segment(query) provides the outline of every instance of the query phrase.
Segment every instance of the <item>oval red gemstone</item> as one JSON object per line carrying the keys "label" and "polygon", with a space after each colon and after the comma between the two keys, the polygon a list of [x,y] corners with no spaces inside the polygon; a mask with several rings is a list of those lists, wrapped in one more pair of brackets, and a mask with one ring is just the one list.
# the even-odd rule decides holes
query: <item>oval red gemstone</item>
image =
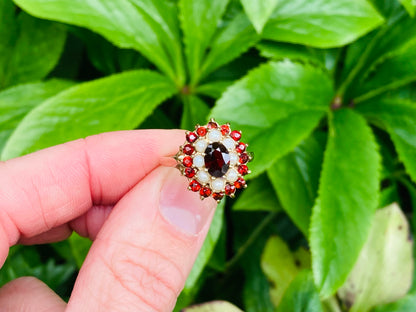
{"label": "oval red gemstone", "polygon": [[192,180],[189,185],[190,189],[194,192],[196,192],[200,190],[201,189],[201,185],[198,181],[194,180]]}
{"label": "oval red gemstone", "polygon": [[249,161],[249,157],[247,153],[241,153],[239,158],[239,162],[242,164],[244,164],[248,162]]}
{"label": "oval red gemstone", "polygon": [[220,200],[225,196],[221,193],[213,193],[212,195],[213,199],[217,200],[218,201]]}
{"label": "oval red gemstone", "polygon": [[239,131],[235,130],[230,133],[230,137],[236,141],[240,140],[241,136],[241,132]]}
{"label": "oval red gemstone", "polygon": [[187,157],[184,157],[182,162],[185,167],[191,167],[193,163],[193,161],[191,157],[189,156],[185,156]]}
{"label": "oval red gemstone", "polygon": [[234,186],[238,189],[244,188],[245,184],[246,186],[246,180],[245,182],[244,178],[240,177],[234,182]]}
{"label": "oval red gemstone", "polygon": [[204,159],[205,163],[205,166],[208,170],[209,174],[215,177],[221,177],[228,171],[230,163],[230,158],[229,153],[225,146],[220,143],[216,142],[208,145],[205,151],[205,155]]}
{"label": "oval red gemstone", "polygon": [[184,169],[184,175],[189,178],[190,178],[194,177],[196,173],[194,169],[192,168],[188,167]]}
{"label": "oval red gemstone", "polygon": [[236,150],[240,153],[244,152],[246,149],[246,144],[241,142],[239,142],[236,147]]}
{"label": "oval red gemstone", "polygon": [[224,191],[225,189],[225,194],[229,196],[235,193],[236,187],[234,185],[226,184],[225,188]]}
{"label": "oval red gemstone", "polygon": [[214,129],[218,128],[218,124],[215,122],[210,121],[207,125],[207,128],[210,129]]}
{"label": "oval red gemstone", "polygon": [[210,196],[212,192],[210,188],[206,187],[204,187],[200,189],[200,195],[204,197],[208,197]]}
{"label": "oval red gemstone", "polygon": [[190,144],[186,144],[183,148],[183,153],[185,153],[187,155],[192,155],[195,150],[193,146]]}
{"label": "oval red gemstone", "polygon": [[230,128],[226,123],[225,125],[221,125],[221,131],[222,135],[226,135],[230,133]]}
{"label": "oval red gemstone", "polygon": [[196,141],[198,137],[194,132],[191,132],[186,135],[186,140],[190,143],[192,143]]}
{"label": "oval red gemstone", "polygon": [[207,131],[208,130],[204,127],[198,127],[196,131],[199,136],[201,137],[206,135]]}
{"label": "oval red gemstone", "polygon": [[247,165],[241,164],[243,165],[239,165],[238,170],[238,172],[242,175],[246,175],[248,173],[248,169]]}

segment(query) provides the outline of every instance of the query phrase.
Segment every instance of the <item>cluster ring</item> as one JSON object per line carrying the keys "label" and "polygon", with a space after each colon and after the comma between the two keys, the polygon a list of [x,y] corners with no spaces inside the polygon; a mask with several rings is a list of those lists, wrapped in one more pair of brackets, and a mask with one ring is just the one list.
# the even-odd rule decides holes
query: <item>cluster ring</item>
{"label": "cluster ring", "polygon": [[212,197],[219,203],[224,196],[234,197],[236,190],[246,188],[247,186],[244,176],[251,172],[248,168],[247,163],[251,161],[253,157],[252,153],[246,151],[248,144],[244,143],[240,141],[242,133],[237,130],[231,130],[229,123],[221,125],[217,123],[213,118],[205,126],[196,125],[194,132],[186,131],[186,140],[174,157],[177,163],[177,167],[180,171],[189,181],[188,189],[195,192],[199,192],[201,199]]}

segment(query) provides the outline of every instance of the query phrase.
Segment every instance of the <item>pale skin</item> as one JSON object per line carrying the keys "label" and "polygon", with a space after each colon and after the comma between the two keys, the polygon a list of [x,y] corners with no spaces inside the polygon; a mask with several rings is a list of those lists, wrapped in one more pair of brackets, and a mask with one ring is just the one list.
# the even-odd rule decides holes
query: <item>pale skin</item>
{"label": "pale skin", "polygon": [[36,244],[54,242],[65,239],[74,231],[93,240],[91,249],[78,276],[70,300],[66,303],[42,282],[32,277],[25,277],[14,280],[0,289],[0,311],[151,311],[172,311],[206,235],[217,203],[211,198],[201,201],[198,195],[187,190],[188,181],[174,168],[161,166],[161,160],[176,153],[179,145],[184,144],[184,132],[180,130],[140,130],[107,133],[60,145],[5,162],[0,163],[0,266],[4,263],[10,246],[17,244]]}

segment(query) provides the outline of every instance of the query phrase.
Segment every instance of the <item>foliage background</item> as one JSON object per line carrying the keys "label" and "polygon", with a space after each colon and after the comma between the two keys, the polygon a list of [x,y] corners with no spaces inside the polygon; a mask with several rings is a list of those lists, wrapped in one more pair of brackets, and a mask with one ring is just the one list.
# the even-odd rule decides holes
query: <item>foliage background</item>
{"label": "foliage background", "polygon": [[[269,0],[265,1],[235,0],[14,0],[0,0],[0,156],[5,160],[56,144],[106,131],[142,128],[192,128],[197,123],[205,123],[211,116],[242,131],[256,157],[251,165],[250,186],[237,200],[229,200],[218,208],[211,230],[178,302],[177,311],[194,303],[223,299],[247,311],[415,311],[416,293],[413,281],[413,255],[411,238],[416,222],[413,212],[416,202],[416,19],[416,3],[411,0]],[[67,240],[48,246],[12,246],[8,259],[0,272],[0,286],[18,276],[33,275],[43,280],[65,299],[69,297],[74,280],[91,243],[75,234]],[[221,312],[226,308],[211,306]]]}

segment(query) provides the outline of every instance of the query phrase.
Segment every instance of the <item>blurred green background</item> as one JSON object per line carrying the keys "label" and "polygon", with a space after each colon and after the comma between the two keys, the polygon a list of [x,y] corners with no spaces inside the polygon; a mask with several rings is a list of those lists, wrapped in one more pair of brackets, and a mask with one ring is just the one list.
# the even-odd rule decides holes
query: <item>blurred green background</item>
{"label": "blurred green background", "polygon": [[[411,0],[30,0],[0,0],[0,157],[5,161],[43,148],[106,131],[155,128],[179,128],[192,130],[196,123],[205,124],[211,116],[221,123],[230,122],[233,129],[241,129],[255,156],[248,179],[248,188],[235,199],[226,199],[218,208],[208,236],[177,304],[176,310],[203,311],[203,306],[186,308],[196,303],[204,303],[214,311],[363,311],[392,312],[416,311],[416,287],[414,283],[414,256],[412,239],[416,221],[413,211],[416,206],[416,3]],[[48,245],[13,246],[0,272],[0,286],[20,276],[37,276],[67,301],[91,242],[75,233],[67,240]],[[228,301],[233,305],[208,303],[214,300]]]}

